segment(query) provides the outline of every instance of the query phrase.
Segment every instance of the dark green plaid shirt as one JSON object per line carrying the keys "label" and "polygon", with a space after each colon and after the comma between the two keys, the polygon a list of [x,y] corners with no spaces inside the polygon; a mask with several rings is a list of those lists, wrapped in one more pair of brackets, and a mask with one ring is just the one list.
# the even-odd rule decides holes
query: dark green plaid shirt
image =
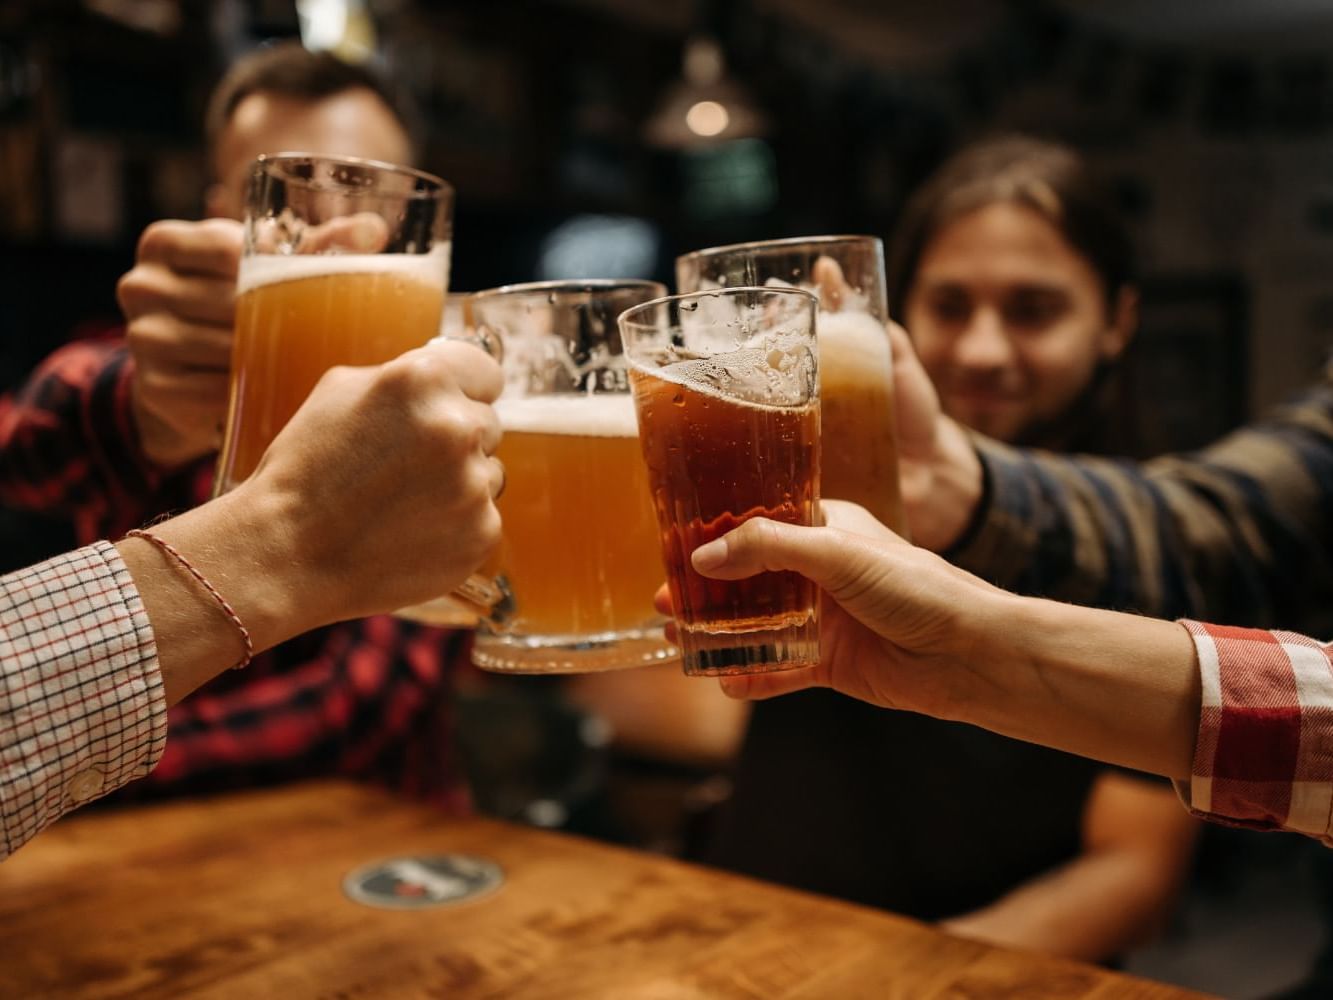
{"label": "dark green plaid shirt", "polygon": [[1166,618],[1200,617],[1233,625],[1288,628],[1319,636],[1333,635],[1333,367],[1330,363],[1320,383],[1265,417],[1197,453],[1167,456],[1143,463],[1015,450],[981,437],[974,439],[985,469],[986,493],[972,525],[946,555],[957,564],[1011,590],[1087,605],[1135,611]]}

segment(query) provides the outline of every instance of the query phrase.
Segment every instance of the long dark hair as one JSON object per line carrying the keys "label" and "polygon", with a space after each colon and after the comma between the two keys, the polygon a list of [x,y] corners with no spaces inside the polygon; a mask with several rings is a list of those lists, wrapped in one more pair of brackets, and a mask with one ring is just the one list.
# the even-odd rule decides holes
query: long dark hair
{"label": "long dark hair", "polygon": [[980,141],[961,150],[940,167],[909,200],[891,245],[887,268],[889,313],[900,320],[904,318],[906,303],[925,249],[943,228],[960,217],[999,201],[1027,206],[1043,216],[1093,268],[1103,283],[1108,314],[1114,309],[1120,290],[1133,283],[1133,245],[1120,211],[1106,184],[1074,150],[1056,143],[1018,134]]}

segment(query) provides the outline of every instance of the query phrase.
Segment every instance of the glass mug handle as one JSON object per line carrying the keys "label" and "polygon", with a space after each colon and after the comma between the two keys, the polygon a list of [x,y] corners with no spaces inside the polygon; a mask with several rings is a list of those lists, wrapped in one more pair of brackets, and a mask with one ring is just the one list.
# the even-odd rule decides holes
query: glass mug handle
{"label": "glass mug handle", "polygon": [[[471,575],[446,596],[413,608],[401,609],[397,614],[401,617],[433,624],[463,625],[467,616],[473,616],[489,624],[498,625],[507,619],[513,608],[512,596],[504,577],[497,572],[478,572]],[[479,332],[469,327],[467,331],[437,335],[431,342],[460,341],[478,346],[498,362],[503,362],[503,344],[492,331],[484,329]],[[458,620],[461,613],[464,620]]]}

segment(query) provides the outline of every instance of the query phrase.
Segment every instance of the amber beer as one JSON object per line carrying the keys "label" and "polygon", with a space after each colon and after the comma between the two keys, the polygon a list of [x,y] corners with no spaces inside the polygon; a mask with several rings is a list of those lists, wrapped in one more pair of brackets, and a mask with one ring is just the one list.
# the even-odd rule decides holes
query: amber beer
{"label": "amber beer", "polygon": [[823,442],[821,496],[851,500],[867,508],[877,519],[901,532],[905,531],[898,473],[896,422],[893,395],[891,346],[885,327],[887,308],[882,242],[878,238],[852,235],[783,239],[709,248],[677,258],[677,280],[682,292],[739,285],[794,286],[819,294],[821,301],[816,327],[820,359]]}
{"label": "amber beer", "polygon": [[824,497],[851,500],[866,508],[881,522],[901,531],[905,527],[898,474],[896,417],[893,394],[891,348],[883,323],[867,312],[849,310],[837,312],[821,311],[816,321],[820,361],[822,445],[821,493]]}
{"label": "amber beer", "polygon": [[244,257],[240,267],[227,425],[217,482],[221,491],[236,486],[253,472],[267,447],[328,369],[337,365],[381,364],[432,339],[440,327],[448,264],[448,243],[425,254],[263,255]]}
{"label": "amber beer", "polygon": [[[573,642],[645,631],[660,645],[660,617],[653,607],[653,597],[662,580],[662,566],[646,475],[639,453],[633,398],[626,392],[590,395],[564,394],[501,399],[495,406],[505,433],[497,454],[505,466],[507,486],[497,503],[503,521],[502,572],[513,595],[514,615],[504,630],[543,638],[548,648],[564,637]],[[596,669],[595,658],[583,657],[581,669]],[[623,649],[616,664],[624,666]]]}
{"label": "amber beer", "polygon": [[[820,415],[817,399],[796,407],[760,405],[725,396],[690,379],[687,362],[650,372],[635,365],[630,372],[638,409],[641,444],[659,524],[668,585],[683,646],[687,673],[715,674],[737,672],[759,665],[751,657],[754,645],[808,643],[805,663],[818,659],[814,629],[815,585],[796,572],[766,572],[741,581],[718,581],[699,576],[689,560],[694,549],[757,515],[796,524],[812,524],[818,495]],[[802,665],[789,659],[783,666]]]}

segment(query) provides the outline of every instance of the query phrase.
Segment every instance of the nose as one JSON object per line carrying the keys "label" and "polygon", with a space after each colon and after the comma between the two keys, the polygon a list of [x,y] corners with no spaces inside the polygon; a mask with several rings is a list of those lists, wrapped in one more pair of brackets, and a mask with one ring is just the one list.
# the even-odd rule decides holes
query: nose
{"label": "nose", "polygon": [[989,308],[982,308],[974,311],[969,322],[954,344],[954,362],[957,366],[978,371],[992,371],[1006,367],[1011,362],[1013,353],[1012,344],[996,311]]}

